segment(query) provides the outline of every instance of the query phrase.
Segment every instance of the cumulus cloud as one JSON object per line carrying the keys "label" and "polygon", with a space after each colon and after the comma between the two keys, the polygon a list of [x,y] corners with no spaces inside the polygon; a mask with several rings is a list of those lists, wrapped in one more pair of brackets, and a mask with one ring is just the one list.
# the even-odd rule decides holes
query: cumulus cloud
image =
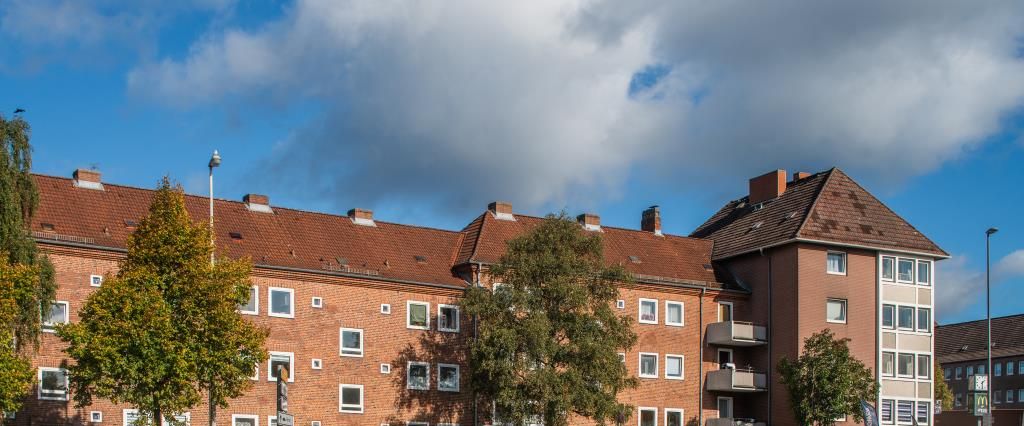
{"label": "cumulus cloud", "polygon": [[[936,288],[936,300],[937,312],[941,319],[952,317],[973,305],[983,302],[986,282],[985,271],[973,268],[968,265],[968,258],[964,255],[954,255],[950,259],[937,263],[939,284]],[[1024,276],[1024,249],[1019,249],[997,260],[992,266],[992,285],[999,285],[1016,280]]]}
{"label": "cumulus cloud", "polygon": [[958,1],[899,2],[873,1],[852,3],[651,1],[434,2],[298,0],[280,19],[255,30],[232,28],[214,31],[197,41],[184,58],[162,58],[132,70],[127,85],[135,94],[182,107],[227,101],[288,103],[315,100],[324,111],[279,148],[262,168],[280,172],[279,186],[312,197],[343,193],[346,201],[371,205],[391,197],[463,210],[500,196],[528,206],[611,197],[638,168],[685,187],[683,176],[707,175],[734,180],[776,167],[823,168],[836,165],[879,179],[898,179],[932,170],[1000,129],[1002,118],[1024,101],[1024,63],[1019,54],[1024,5],[1017,0],[965,4]]}

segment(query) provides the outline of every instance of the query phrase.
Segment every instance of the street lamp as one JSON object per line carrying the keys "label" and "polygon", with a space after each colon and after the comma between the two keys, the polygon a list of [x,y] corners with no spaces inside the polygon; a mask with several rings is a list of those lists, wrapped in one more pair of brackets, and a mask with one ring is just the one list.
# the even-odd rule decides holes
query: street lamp
{"label": "street lamp", "polygon": [[[990,240],[992,235],[998,232],[997,228],[992,227],[986,230],[986,300],[987,322],[987,366],[986,375],[991,378],[992,376],[992,352],[991,315],[991,301],[990,278]],[[990,378],[987,395],[990,407],[986,415],[986,425],[992,426],[992,409],[995,408],[991,405],[992,397],[992,390],[993,383]]]}
{"label": "street lamp", "polygon": [[209,171],[209,223],[211,236],[211,251],[210,260],[212,266],[214,262],[214,210],[213,187],[213,169],[221,164],[221,158],[217,150],[214,151],[208,163]]}

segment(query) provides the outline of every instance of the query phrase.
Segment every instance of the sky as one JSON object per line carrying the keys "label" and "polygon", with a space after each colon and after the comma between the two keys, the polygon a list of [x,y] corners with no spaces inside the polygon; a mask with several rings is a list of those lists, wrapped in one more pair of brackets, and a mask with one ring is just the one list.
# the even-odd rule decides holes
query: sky
{"label": "sky", "polygon": [[167,174],[193,193],[206,194],[209,155],[217,148],[224,159],[215,176],[217,196],[235,200],[247,193],[267,194],[274,205],[343,214],[352,207],[371,208],[381,220],[458,230],[495,200],[511,201],[517,213],[538,214],[596,212],[606,225],[636,228],[645,207],[660,204],[666,233],[686,235],[725,202],[746,195],[748,178],[776,169],[813,172],[840,167],[952,255],[937,266],[937,320],[945,323],[984,318],[985,229],[999,227],[992,240],[993,316],[1024,313],[1024,228],[1020,219],[1024,201],[1024,4],[1018,0],[805,2],[551,0],[518,2],[349,0],[252,1],[248,0],[120,1],[12,0],[0,2],[0,114],[22,107],[33,128],[34,170],[63,177],[80,167],[99,169],[105,181],[149,188]]}

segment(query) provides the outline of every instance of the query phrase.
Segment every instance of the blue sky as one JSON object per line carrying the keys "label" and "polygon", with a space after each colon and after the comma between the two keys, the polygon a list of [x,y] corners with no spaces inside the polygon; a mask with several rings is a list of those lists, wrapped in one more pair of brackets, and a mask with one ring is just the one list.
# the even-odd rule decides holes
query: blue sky
{"label": "blue sky", "polygon": [[[166,173],[197,194],[206,191],[206,163],[213,148],[220,150],[225,162],[217,172],[217,195],[237,199],[247,192],[266,193],[276,205],[341,213],[353,206],[371,208],[384,220],[458,229],[494,199],[510,200],[517,211],[538,214],[559,210],[599,212],[605,224],[637,228],[642,208],[661,204],[666,233],[687,234],[725,201],[745,195],[747,178],[777,168],[812,171],[841,167],[954,256],[940,264],[940,322],[983,318],[984,229],[998,225],[992,255],[999,272],[993,294],[995,316],[1024,312],[1024,229],[1019,219],[1024,203],[1024,110],[1023,7],[1015,1],[968,8],[953,2],[906,3],[864,2],[855,13],[833,5],[814,10],[750,10],[727,3],[637,2],[630,9],[617,2],[545,2],[519,7],[452,2],[434,3],[202,0],[181,3],[47,0],[0,4],[0,112],[23,107],[32,126],[37,172],[65,176],[78,167],[98,167],[106,181],[148,187]],[[821,25],[805,25],[803,13],[813,13]]]}

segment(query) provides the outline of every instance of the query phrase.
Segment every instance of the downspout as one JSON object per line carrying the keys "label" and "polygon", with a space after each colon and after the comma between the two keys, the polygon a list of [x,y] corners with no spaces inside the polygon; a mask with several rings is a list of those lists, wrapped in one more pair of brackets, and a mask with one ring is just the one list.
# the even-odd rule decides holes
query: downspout
{"label": "downspout", "polygon": [[[474,388],[473,395],[473,407],[474,425],[476,426],[480,425],[479,418],[479,405],[478,396],[476,391]],[[476,267],[474,277],[474,287],[481,287],[481,275],[482,263],[476,262]],[[473,322],[473,336],[474,342],[478,337],[478,317],[474,315]]]}
{"label": "downspout", "polygon": [[703,418],[704,382],[704,376],[703,371],[705,346],[704,345],[705,335],[703,323],[704,302],[704,298],[706,291],[706,287],[701,289],[701,292],[699,298],[699,335],[700,333],[698,356],[698,366],[699,370],[698,375],[698,387],[699,391],[698,408],[698,426],[703,426]]}
{"label": "downspout", "polygon": [[[768,416],[767,423],[771,423],[772,415],[773,393],[772,385],[773,373],[773,341],[774,341],[772,324],[773,314],[773,269],[772,256],[767,254],[768,262],[768,271],[769,313],[767,326],[768,332],[768,364],[767,368],[768,374],[768,379],[766,383],[768,387]],[[762,256],[764,256],[764,252],[762,248]]]}

